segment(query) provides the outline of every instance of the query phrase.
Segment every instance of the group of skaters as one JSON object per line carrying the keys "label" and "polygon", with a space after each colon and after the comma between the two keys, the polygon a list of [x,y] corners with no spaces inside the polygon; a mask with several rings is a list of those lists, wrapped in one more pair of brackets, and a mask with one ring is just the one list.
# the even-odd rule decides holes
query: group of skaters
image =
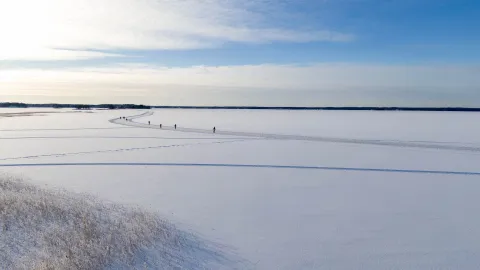
{"label": "group of skaters", "polygon": [[[125,117],[121,117],[119,118],[127,121],[132,121],[129,118]],[[216,127],[214,126],[212,130],[214,134],[215,132],[216,134]],[[177,127],[177,124],[174,124],[174,128],[176,131]],[[160,129],[164,128],[163,127],[162,124],[159,124]],[[151,125],[151,123],[152,122],[148,121],[148,125]]]}
{"label": "group of skaters", "polygon": [[[214,132],[212,133],[216,133],[216,127],[213,127],[212,131]],[[173,124],[175,125],[173,126],[176,131],[177,128],[177,124]],[[161,124],[159,124],[160,129],[164,128],[163,127],[163,125]],[[151,125],[151,123],[152,122],[148,121],[148,125]]]}

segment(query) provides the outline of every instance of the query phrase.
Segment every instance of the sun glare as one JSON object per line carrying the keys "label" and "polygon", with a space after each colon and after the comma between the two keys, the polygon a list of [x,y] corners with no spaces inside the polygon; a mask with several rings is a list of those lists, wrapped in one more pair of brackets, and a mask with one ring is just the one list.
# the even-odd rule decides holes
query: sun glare
{"label": "sun glare", "polygon": [[0,4],[0,31],[2,39],[0,43],[0,60],[6,60],[13,59],[17,60],[42,59],[57,59],[55,49],[63,45],[68,44],[66,38],[69,38],[63,33],[68,33],[66,26],[68,22],[62,15],[65,5],[56,0],[40,1],[18,0],[20,1],[2,1]]}

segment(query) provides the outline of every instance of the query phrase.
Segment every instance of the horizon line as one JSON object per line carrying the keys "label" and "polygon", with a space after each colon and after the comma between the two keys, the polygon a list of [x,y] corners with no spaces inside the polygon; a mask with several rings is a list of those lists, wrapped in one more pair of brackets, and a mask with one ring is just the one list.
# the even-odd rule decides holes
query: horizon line
{"label": "horizon line", "polygon": [[111,103],[89,104],[84,104],[80,103],[76,104],[68,103],[35,103],[13,102],[0,102],[0,108],[33,108],[37,107],[50,108],[63,108],[94,109],[239,109],[262,110],[346,110],[369,111],[453,111],[476,112],[480,112],[480,107],[470,107],[448,106],[443,107],[435,106],[266,106],[230,105],[226,106],[204,105],[199,106],[193,105],[155,105]]}

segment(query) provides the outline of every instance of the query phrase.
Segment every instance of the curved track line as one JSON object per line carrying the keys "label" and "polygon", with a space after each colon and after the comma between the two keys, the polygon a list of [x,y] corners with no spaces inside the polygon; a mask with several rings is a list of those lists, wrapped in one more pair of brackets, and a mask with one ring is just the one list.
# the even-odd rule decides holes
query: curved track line
{"label": "curved track line", "polygon": [[0,158],[0,161],[16,160],[23,159],[29,159],[49,157],[58,157],[78,155],[93,154],[103,153],[122,152],[133,151],[144,150],[164,148],[181,147],[208,144],[216,144],[229,143],[245,141],[244,138],[240,140],[220,141],[208,142],[194,143],[178,144],[166,145],[154,146],[144,147],[124,148],[104,150],[92,151],[73,152],[61,153],[46,154],[26,156],[16,157]]}
{"label": "curved track line", "polygon": [[[325,142],[350,144],[371,145],[381,146],[417,148],[440,150],[466,151],[475,152],[480,152],[480,147],[460,145],[429,143],[422,143],[418,142],[378,140],[364,139],[354,139],[330,137],[296,135],[260,133],[247,132],[223,131],[217,129],[216,135],[225,135],[241,137],[249,137],[280,140],[291,140],[310,141]],[[131,121],[134,119],[153,115],[153,112],[149,112],[130,117],[125,120],[119,118],[108,120],[112,123],[132,127],[156,129],[160,129],[160,127],[156,125],[150,125]],[[171,126],[162,126],[162,130],[196,133],[212,134],[212,130],[179,127],[175,128]]]}
{"label": "curved track line", "polygon": [[120,162],[116,163],[107,163],[102,163],[26,163],[4,164],[0,164],[0,167],[39,167],[62,166],[158,166],[181,167],[226,167],[249,168],[263,168],[286,169],[301,169],[314,170],[337,171],[371,172],[403,173],[424,174],[457,175],[474,176],[480,176],[480,172],[449,171],[427,170],[401,169],[375,168],[336,167],[324,166],[308,166],[286,165],[247,164],[229,164],[207,163],[124,163]]}
{"label": "curved track line", "polygon": [[185,138],[173,137],[166,137],[144,136],[22,136],[20,137],[0,137],[0,140],[7,140],[40,139],[146,139],[169,140],[230,140],[234,139],[249,140],[258,140],[255,138],[235,138],[230,137],[226,138],[216,137],[204,137],[200,138],[190,137]]}
{"label": "curved track line", "polygon": [[121,129],[128,129],[133,127],[103,127],[105,128],[98,127],[100,128],[92,127],[86,127],[84,128],[68,128],[48,129],[6,129],[0,130],[0,132],[20,132],[39,131],[66,131],[85,130],[102,130]]}

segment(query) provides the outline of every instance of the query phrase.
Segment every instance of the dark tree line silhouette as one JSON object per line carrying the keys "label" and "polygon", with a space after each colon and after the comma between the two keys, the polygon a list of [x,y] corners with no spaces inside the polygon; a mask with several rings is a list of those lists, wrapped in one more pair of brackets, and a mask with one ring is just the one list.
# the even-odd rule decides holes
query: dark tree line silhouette
{"label": "dark tree line silhouette", "polygon": [[79,104],[58,104],[54,103],[44,104],[33,104],[14,102],[0,102],[0,108],[64,108],[87,109],[150,109],[154,108],[163,109],[233,109],[237,110],[241,109],[258,110],[330,110],[335,111],[339,110],[362,111],[456,111],[479,112],[480,108],[470,107],[361,107],[363,106],[355,107],[299,107],[285,106],[281,107],[277,106],[272,107],[254,106],[152,106],[132,104],[101,104],[97,105]]}
{"label": "dark tree line silhouette", "polygon": [[0,108],[57,108],[55,109],[62,108],[66,108],[83,109],[81,110],[88,109],[145,109],[150,109],[151,106],[132,104],[100,104],[96,105],[84,104],[59,104],[55,103],[41,104],[33,104],[13,102],[0,102]]}

